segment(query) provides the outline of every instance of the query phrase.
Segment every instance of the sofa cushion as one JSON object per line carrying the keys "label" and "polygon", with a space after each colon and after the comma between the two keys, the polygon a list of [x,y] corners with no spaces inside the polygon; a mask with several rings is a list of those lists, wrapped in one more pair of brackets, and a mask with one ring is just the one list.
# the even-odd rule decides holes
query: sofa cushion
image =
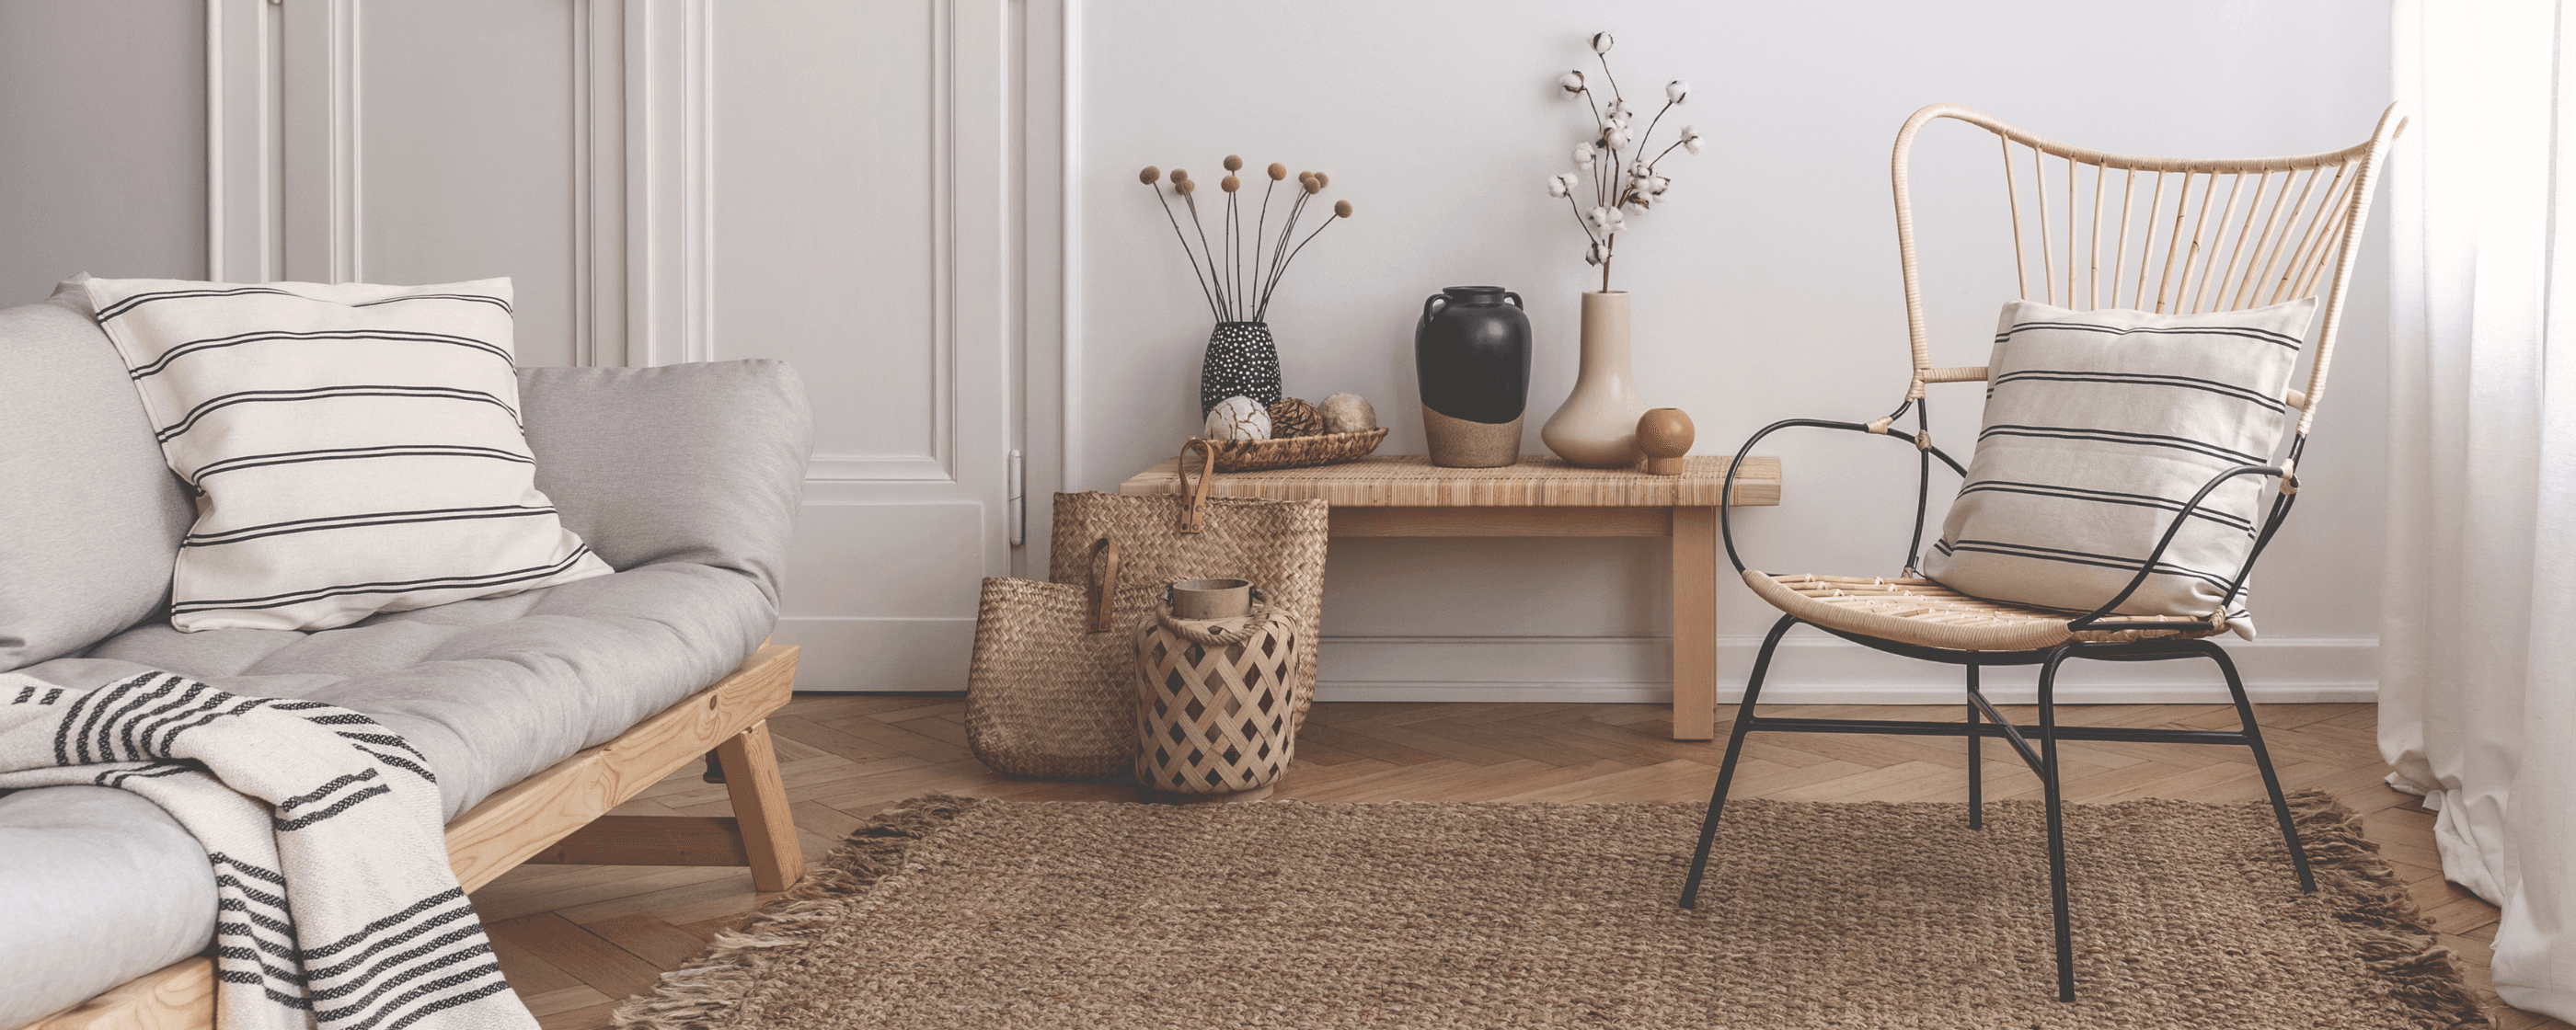
{"label": "sofa cushion", "polygon": [[193,514],[188,494],[163,464],[150,424],[110,341],[91,319],[80,278],[64,283],[47,302],[0,310],[0,442],[0,528],[0,672],[73,652],[158,612],[168,593],[173,561]]}
{"label": "sofa cushion", "polygon": [[[99,988],[145,974],[204,948],[212,935],[217,895],[212,869],[195,839],[154,803],[137,794],[107,787],[69,786],[16,792],[0,798],[0,948],[0,1027],[12,1027],[95,994]],[[96,927],[115,927],[114,932],[77,932]]]}
{"label": "sofa cushion", "polygon": [[521,428],[514,360],[510,282],[503,279],[414,287],[356,284],[274,283],[256,286],[153,279],[91,279],[85,284],[102,325],[124,359],[170,466],[205,499],[174,567],[171,622],[180,629],[320,629],[346,625],[376,612],[409,610],[605,575],[610,569],[563,527],[549,499],[534,486],[534,462]]}
{"label": "sofa cushion", "polygon": [[[238,629],[183,634],[158,621],[115,635],[83,656],[59,658],[22,671],[58,685],[90,687],[153,667],[186,674],[235,692],[319,700],[365,713],[410,739],[438,772],[445,814],[451,820],[488,796],[701,690],[748,658],[775,623],[777,588],[809,443],[810,418],[800,384],[783,364],[753,361],[647,369],[526,369],[519,374],[539,469],[567,470],[550,482],[564,522],[603,542],[602,552],[626,572],[518,594],[374,616],[350,626],[321,632]],[[9,794],[0,809],[0,914],[43,911],[34,924],[0,919],[0,1027],[14,1026],[196,952],[212,936],[212,889],[194,894],[186,878],[207,876],[200,847],[159,808],[129,797],[77,819],[54,807],[80,801],[72,787]],[[115,868],[76,860],[91,840],[119,842],[123,861],[176,878],[159,892],[177,929],[139,916]],[[16,862],[8,849],[59,846],[73,861]],[[75,966],[51,960],[57,953],[83,956]]]}
{"label": "sofa cushion", "polygon": [[[316,700],[362,712],[402,735],[431,762],[450,821],[496,791],[629,727],[713,683],[750,656],[771,628],[775,611],[749,577],[703,565],[667,563],[516,595],[377,616],[357,625],[321,632],[238,630],[182,633],[156,620],[98,645],[88,657],[62,658],[28,667],[23,673],[60,686],[90,688],[153,668],[177,672],[235,693]],[[162,810],[138,798],[76,818],[57,806],[91,788],[42,788],[0,799],[0,913],[46,912],[47,922],[30,928],[0,917],[0,1028],[66,1005],[202,949],[212,933],[213,897],[181,889],[208,870],[201,847]],[[133,882],[165,891],[162,906],[137,908],[124,877],[129,867],[151,871]],[[78,861],[78,848],[112,844],[120,857],[112,864]],[[81,953],[89,963],[68,976],[47,955]],[[12,853],[46,854],[59,845],[65,860],[18,861]]]}
{"label": "sofa cushion", "polygon": [[565,523],[616,569],[676,560],[729,569],[751,577],[776,602],[811,445],[811,419],[804,386],[793,368],[776,360],[757,359],[648,368],[523,367],[518,374],[530,446],[539,459],[535,482],[555,503]]}

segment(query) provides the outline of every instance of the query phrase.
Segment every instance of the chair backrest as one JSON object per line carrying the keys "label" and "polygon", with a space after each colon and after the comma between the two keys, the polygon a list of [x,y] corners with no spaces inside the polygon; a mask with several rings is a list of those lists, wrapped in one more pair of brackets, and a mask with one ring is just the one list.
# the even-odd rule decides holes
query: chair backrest
{"label": "chair backrest", "polygon": [[1926,383],[1986,380],[1985,367],[1932,368],[1921,294],[1908,175],[1911,147],[1920,129],[1945,117],[1982,128],[1999,139],[2021,297],[2072,309],[2129,308],[2174,314],[2236,310],[2324,294],[2312,371],[2305,390],[2290,389],[2284,401],[2302,412],[2294,432],[2304,440],[2326,385],[2349,278],[2387,145],[2406,124],[2398,105],[2390,104],[2368,140],[2341,150],[2304,156],[2225,160],[2141,157],[2090,150],[2043,138],[1968,107],[1936,103],[1908,118],[1894,143],[1892,174],[1913,364],[1908,401],[1922,400]]}

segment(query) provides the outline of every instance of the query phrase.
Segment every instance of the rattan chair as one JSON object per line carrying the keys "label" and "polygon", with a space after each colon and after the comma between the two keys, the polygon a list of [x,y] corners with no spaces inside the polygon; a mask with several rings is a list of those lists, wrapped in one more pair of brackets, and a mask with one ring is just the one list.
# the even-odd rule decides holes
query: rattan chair
{"label": "rattan chair", "polygon": [[[2044,784],[2059,999],[2075,999],[2057,750],[2059,740],[2226,744],[2252,749],[2302,890],[2314,890],[2314,881],[2238,673],[2222,648],[2207,639],[2226,630],[2225,611],[2299,492],[2295,468],[2326,386],[2351,272],[2380,165],[2405,119],[2393,104],[2364,143],[2327,154],[2246,160],[2187,160],[2116,155],[2057,143],[1962,106],[1926,106],[1906,120],[1894,143],[1892,174],[1912,361],[1907,395],[1892,413],[1864,423],[1792,418],[1761,429],[1737,452],[1738,467],[1761,439],[1786,428],[1819,428],[1888,437],[1920,452],[1916,519],[1902,574],[1878,577],[1773,574],[1745,567],[1731,533],[1731,506],[1719,508],[1727,556],[1754,592],[1783,612],[1762,643],[1739,708],[1680,902],[1694,907],[1745,736],[1756,731],[1962,736],[1968,741],[1969,827],[1982,827],[1979,743],[2000,736]],[[1917,132],[1942,118],[1992,132],[2001,146],[2020,296],[2075,309],[2137,308],[2166,314],[2237,310],[2322,294],[2323,312],[2306,389],[2289,391],[2284,402],[2300,413],[2285,455],[2277,464],[2234,466],[2210,481],[2182,510],[2121,592],[2079,616],[1963,596],[1916,574],[1936,460],[1963,477],[1967,470],[1931,441],[1925,397],[1928,384],[1986,381],[1988,368],[1931,366],[1907,170]],[[1759,717],[1755,707],[1777,646],[1789,629],[1801,623],[1876,650],[1965,668],[1965,722]],[[2051,704],[2057,671],[2071,657],[2131,662],[2207,657],[2222,673],[2241,722],[2235,731],[2058,725]],[[2190,514],[2221,484],[2251,474],[2273,482],[2260,531],[2218,610],[2197,619],[2113,614],[2142,583]],[[1982,667],[2038,665],[2037,726],[2013,725],[1979,692]],[[1906,435],[1895,424],[1911,410],[1917,429]]]}

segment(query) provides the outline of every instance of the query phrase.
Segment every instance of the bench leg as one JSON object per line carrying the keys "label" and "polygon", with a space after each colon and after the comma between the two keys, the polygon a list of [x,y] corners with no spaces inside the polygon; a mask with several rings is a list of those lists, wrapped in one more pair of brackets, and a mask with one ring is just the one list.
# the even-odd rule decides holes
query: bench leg
{"label": "bench leg", "polygon": [[755,889],[766,892],[783,891],[803,876],[804,860],[791,816],[769,731],[764,719],[719,745],[717,753],[727,774],[726,784],[748,857]]}

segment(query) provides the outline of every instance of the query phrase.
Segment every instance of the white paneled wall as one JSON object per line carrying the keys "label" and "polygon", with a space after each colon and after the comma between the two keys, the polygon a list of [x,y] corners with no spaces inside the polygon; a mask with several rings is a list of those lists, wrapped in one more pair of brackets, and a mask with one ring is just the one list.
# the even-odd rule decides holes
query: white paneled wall
{"label": "white paneled wall", "polygon": [[[1619,249],[1616,287],[1635,292],[1634,365],[1645,400],[1692,414],[1702,454],[1729,451],[1758,427],[1789,416],[1865,420],[1893,408],[1906,383],[1906,339],[1887,172],[1892,137],[1909,112],[1934,101],[1963,102],[2071,143],[2133,153],[2227,156],[2318,152],[2362,141],[2390,98],[2387,6],[2375,0],[1708,3],[1697,0],[1482,0],[1473,4],[1314,0],[1284,5],[1121,0],[1083,9],[1081,375],[1080,486],[1102,489],[1169,453],[1193,422],[1195,359],[1209,326],[1169,227],[1133,175],[1141,165],[1183,166],[1212,183],[1223,155],[1325,170],[1359,214],[1308,249],[1271,309],[1288,393],[1308,398],[1353,389],[1373,398],[1395,453],[1424,449],[1409,341],[1423,297],[1449,284],[1498,283],[1525,297],[1537,343],[1525,452],[1574,381],[1578,291],[1598,286],[1566,207],[1543,192],[1587,124],[1551,81],[1569,67],[1599,75],[1584,39],[1613,32],[1612,68],[1636,105],[1679,77],[1696,90],[1668,119],[1708,133],[1707,153],[1666,159],[1672,203],[1642,216]],[[1666,598],[1660,541],[1336,541],[1327,582],[1321,697],[1659,697]],[[2373,687],[2383,472],[2384,225],[2363,253],[2330,397],[2300,471],[2307,490],[2252,594],[2265,636],[2235,651],[2273,697],[2368,698]],[[1880,439],[1780,436],[1786,505],[1747,513],[1736,529],[1757,569],[1890,574],[1898,569],[1911,516],[1914,451]],[[1918,146],[1917,189],[1936,365],[1982,365],[1997,308],[2013,289],[1994,143],[1980,132],[1934,127]],[[1782,657],[1774,697],[1956,698],[1951,671],[1849,657],[1821,644]],[[1771,613],[1733,582],[1720,584],[1721,686],[1739,684]],[[2162,691],[2213,682],[2190,663],[2160,663],[2146,683],[2088,664],[2068,681]],[[1957,449],[1976,432],[1975,389],[1936,393],[1934,435]]]}
{"label": "white paneled wall", "polygon": [[[1394,452],[1423,448],[1408,344],[1421,297],[1447,284],[1500,282],[1528,298],[1539,343],[1529,437],[1572,384],[1579,239],[1542,191],[1582,124],[1549,85],[1600,28],[1618,34],[1617,69],[1636,93],[1685,77],[1698,91],[1678,116],[1712,136],[1708,154],[1677,162],[1675,196],[1623,245],[1619,286],[1637,292],[1636,367],[1650,401],[1691,411],[1706,454],[1781,416],[1869,417],[1889,407],[1904,375],[1885,149],[1906,112],[1936,99],[1969,103],[2067,140],[2116,150],[2231,156],[2330,149],[2360,139],[2388,97],[2387,10],[2375,0],[1732,4],[1663,0],[1227,3],[1109,0],[122,0],[0,7],[0,270],[14,301],[81,267],[102,274],[439,280],[507,273],[520,284],[522,354],[532,363],[637,364],[763,356],[795,362],[813,390],[819,437],[781,637],[807,647],[804,686],[821,689],[958,689],[980,575],[1043,572],[1050,491],[1110,488],[1188,434],[1205,316],[1136,168],[1182,164],[1210,180],[1223,154],[1327,170],[1360,213],[1302,257],[1273,311],[1291,394],[1358,390],[1376,401]],[[1663,545],[1653,541],[1353,540],[1333,548],[1322,676],[1327,697],[1654,698],[1662,693]],[[2377,242],[2365,249],[2334,393],[2302,471],[2308,490],[2254,597],[2267,636],[2237,652],[2275,697],[2367,697],[2375,642],[2385,320]],[[1766,564],[1853,572],[1894,566],[1912,453],[1877,441],[1789,440],[1785,507],[1749,513],[1738,529]],[[1987,256],[1992,156],[1926,137],[1922,189],[1961,206],[1923,215],[1938,364],[1973,364],[2008,275]],[[1779,668],[1787,692],[1869,699],[1945,697],[1937,673],[1799,644]],[[1766,616],[1744,591],[1721,585],[1722,672],[1737,681]],[[2192,669],[2082,675],[2110,696],[2177,697]],[[1014,548],[1010,451],[1026,452],[1029,547]],[[1974,430],[1973,397],[1943,395],[1935,435],[1962,440]]]}
{"label": "white paneled wall", "polygon": [[208,4],[209,252],[215,277],[424,282],[508,274],[517,284],[522,362],[639,365],[765,357],[797,365],[813,392],[817,437],[778,639],[807,647],[800,684],[810,689],[957,689],[963,682],[980,578],[1012,570],[1013,451],[1059,452],[1027,445],[1021,423],[1028,338],[1056,348],[1053,314],[1021,297],[1030,242],[1059,249],[1054,229],[1021,224],[1033,189],[1043,210],[1059,211],[1061,152],[1031,154],[1023,112],[1035,101],[1046,146],[1060,139],[1062,78],[1029,75],[1031,11],[1055,67],[1063,51],[1059,6],[990,0],[818,3],[807,0],[469,0],[213,0]]}

